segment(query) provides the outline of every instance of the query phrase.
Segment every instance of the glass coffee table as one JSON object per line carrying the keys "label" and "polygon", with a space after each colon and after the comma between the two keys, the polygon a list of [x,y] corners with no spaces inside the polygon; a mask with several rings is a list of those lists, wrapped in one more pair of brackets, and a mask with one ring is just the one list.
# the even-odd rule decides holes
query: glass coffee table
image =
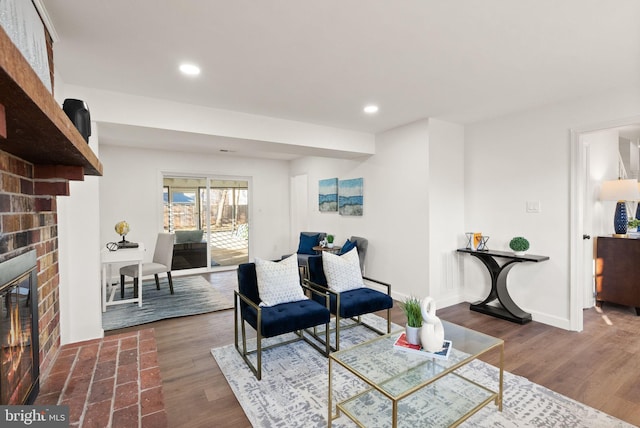
{"label": "glass coffee table", "polygon": [[[457,426],[483,407],[493,401],[502,412],[504,349],[505,341],[444,321],[445,339],[452,341],[452,349],[448,360],[438,359],[395,348],[394,343],[401,331],[385,335],[344,350],[329,355],[328,427],[343,412],[360,427],[377,427],[382,426],[403,427],[434,426]],[[498,385],[482,385],[488,381],[468,379],[465,375],[463,367],[480,356],[497,348],[500,353],[499,376]],[[338,370],[342,372],[341,380],[354,381],[354,395],[334,398],[333,382]],[[333,401],[337,402],[334,410]],[[343,395],[350,392],[341,391]]]}

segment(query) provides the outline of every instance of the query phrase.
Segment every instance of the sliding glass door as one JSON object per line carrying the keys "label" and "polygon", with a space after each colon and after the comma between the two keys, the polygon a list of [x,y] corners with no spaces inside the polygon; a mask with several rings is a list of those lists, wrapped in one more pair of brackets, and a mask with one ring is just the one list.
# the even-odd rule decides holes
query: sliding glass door
{"label": "sliding glass door", "polygon": [[210,186],[207,193],[206,189],[200,189],[202,207],[202,211],[207,211],[207,215],[202,217],[203,228],[210,230],[211,266],[232,266],[248,262],[248,244],[249,234],[248,211],[248,183],[244,181],[214,180],[210,180]]}
{"label": "sliding glass door", "polygon": [[164,207],[163,205],[164,229],[176,233],[176,243],[174,249],[173,270],[233,266],[249,261],[249,195],[248,180],[216,177],[182,177],[173,175],[163,177]]}

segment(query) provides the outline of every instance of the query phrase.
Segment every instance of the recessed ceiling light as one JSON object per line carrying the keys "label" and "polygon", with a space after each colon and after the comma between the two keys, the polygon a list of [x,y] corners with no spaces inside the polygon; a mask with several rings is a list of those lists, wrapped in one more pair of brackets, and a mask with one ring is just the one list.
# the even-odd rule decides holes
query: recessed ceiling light
{"label": "recessed ceiling light", "polygon": [[200,74],[200,68],[194,64],[190,64],[184,63],[185,64],[181,64],[179,68],[182,73],[188,75],[194,76]]}
{"label": "recessed ceiling light", "polygon": [[373,114],[377,112],[378,112],[379,109],[378,106],[374,105],[366,105],[368,106],[364,107],[364,112],[369,114]]}

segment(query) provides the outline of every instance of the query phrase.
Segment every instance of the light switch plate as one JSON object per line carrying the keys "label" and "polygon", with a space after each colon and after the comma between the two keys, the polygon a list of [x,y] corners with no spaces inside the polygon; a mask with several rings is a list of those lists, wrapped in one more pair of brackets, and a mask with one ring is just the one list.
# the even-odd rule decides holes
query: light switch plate
{"label": "light switch plate", "polygon": [[526,204],[526,212],[529,213],[539,213],[541,212],[540,201],[527,201]]}

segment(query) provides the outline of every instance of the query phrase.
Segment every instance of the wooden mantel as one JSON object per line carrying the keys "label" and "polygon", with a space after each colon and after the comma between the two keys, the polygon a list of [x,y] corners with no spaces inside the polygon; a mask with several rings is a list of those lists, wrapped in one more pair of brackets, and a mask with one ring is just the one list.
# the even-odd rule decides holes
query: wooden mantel
{"label": "wooden mantel", "polygon": [[[65,170],[82,168],[85,175],[102,175],[103,167],[97,157],[50,93],[3,29],[0,26],[0,116],[0,149],[32,163],[37,167],[44,166],[72,167]],[[64,171],[64,168],[44,168],[48,171]],[[6,132],[1,132],[3,121],[6,126]]]}

